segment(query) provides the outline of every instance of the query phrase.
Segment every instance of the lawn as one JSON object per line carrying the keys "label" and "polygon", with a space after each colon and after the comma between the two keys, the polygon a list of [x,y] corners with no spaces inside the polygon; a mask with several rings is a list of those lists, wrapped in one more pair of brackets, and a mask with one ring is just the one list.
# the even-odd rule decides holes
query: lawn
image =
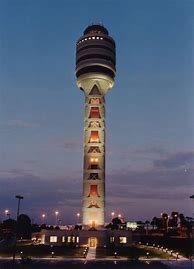
{"label": "lawn", "polygon": [[[40,257],[49,258],[55,257],[68,258],[83,258],[83,248],[77,248],[69,246],[50,246],[42,245],[24,244],[20,243],[15,247],[15,251],[16,257],[31,257],[42,258]],[[13,256],[14,250],[14,246],[8,246],[6,247],[0,248],[0,257],[8,257]]]}
{"label": "lawn", "polygon": [[165,259],[171,259],[172,257],[167,253],[157,249],[150,247],[144,246],[140,246],[137,245],[128,247],[112,248],[97,248],[97,250],[96,254],[97,258],[105,258],[103,259],[110,258],[114,258],[115,256],[115,251],[117,254],[116,253],[117,258],[127,258],[131,259],[142,258],[147,258],[154,259],[152,258]]}
{"label": "lawn", "polygon": [[[137,262],[126,260],[128,261],[124,261],[118,260],[117,262],[113,261],[104,261],[106,260],[100,261],[92,261],[88,262],[82,261],[66,261],[68,260],[58,261],[54,259],[49,261],[41,260],[38,261],[32,260],[27,264],[23,264],[23,263],[17,261],[15,264],[14,269],[68,269],[120,269],[169,269],[169,267],[157,261],[150,262],[136,261]],[[0,268],[7,269],[13,269],[13,265],[12,262],[8,261],[3,261],[3,263],[0,263]]]}

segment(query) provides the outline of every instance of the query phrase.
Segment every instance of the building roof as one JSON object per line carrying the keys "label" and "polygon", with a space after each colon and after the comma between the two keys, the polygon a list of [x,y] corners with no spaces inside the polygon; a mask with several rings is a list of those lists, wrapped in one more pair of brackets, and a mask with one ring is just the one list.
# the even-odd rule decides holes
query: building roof
{"label": "building roof", "polygon": [[110,35],[109,34],[108,30],[102,25],[100,24],[92,24],[94,25],[89,25],[84,31],[84,35],[91,33],[97,32],[95,33],[101,33],[106,35]]}

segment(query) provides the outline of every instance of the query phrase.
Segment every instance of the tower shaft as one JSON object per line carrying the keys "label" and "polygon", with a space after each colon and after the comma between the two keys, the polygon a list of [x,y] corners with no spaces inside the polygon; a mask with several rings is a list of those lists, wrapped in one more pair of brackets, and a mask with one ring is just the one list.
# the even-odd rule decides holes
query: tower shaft
{"label": "tower shaft", "polygon": [[85,96],[85,111],[84,134],[84,156],[83,189],[83,206],[82,210],[83,214],[83,225],[92,226],[92,227],[104,225],[105,203],[105,101],[103,96],[100,92],[96,85],[92,89],[90,94]]}

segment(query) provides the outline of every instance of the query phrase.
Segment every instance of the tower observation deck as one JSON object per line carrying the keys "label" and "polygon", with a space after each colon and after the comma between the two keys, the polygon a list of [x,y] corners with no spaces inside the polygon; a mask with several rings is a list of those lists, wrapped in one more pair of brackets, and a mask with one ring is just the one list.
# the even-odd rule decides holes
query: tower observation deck
{"label": "tower observation deck", "polygon": [[116,70],[115,42],[109,35],[108,31],[104,26],[96,24],[87,27],[82,35],[78,40],[76,46],[76,69],[77,85],[85,94],[85,106],[84,129],[84,150],[83,173],[83,194],[82,217],[82,222],[83,226],[94,227],[104,226],[105,218],[105,100],[104,95],[113,87]]}

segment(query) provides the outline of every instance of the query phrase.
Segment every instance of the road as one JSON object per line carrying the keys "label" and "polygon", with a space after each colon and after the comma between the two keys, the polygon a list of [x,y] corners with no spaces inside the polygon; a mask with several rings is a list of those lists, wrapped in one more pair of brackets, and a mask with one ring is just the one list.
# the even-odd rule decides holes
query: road
{"label": "road", "polygon": [[[17,259],[15,264],[14,269],[67,269],[122,269],[177,269],[194,269],[194,262],[188,261],[180,261],[182,260],[174,261],[140,261],[136,263],[124,260],[98,260],[76,259],[72,260],[56,259],[34,259],[28,264],[21,264],[20,259]],[[0,269],[12,269],[12,261],[9,259],[0,259]]]}
{"label": "road", "polygon": [[185,261],[181,260],[176,260],[178,261],[164,261],[162,262],[170,267],[170,268],[175,269],[194,269],[194,261],[184,260]]}

